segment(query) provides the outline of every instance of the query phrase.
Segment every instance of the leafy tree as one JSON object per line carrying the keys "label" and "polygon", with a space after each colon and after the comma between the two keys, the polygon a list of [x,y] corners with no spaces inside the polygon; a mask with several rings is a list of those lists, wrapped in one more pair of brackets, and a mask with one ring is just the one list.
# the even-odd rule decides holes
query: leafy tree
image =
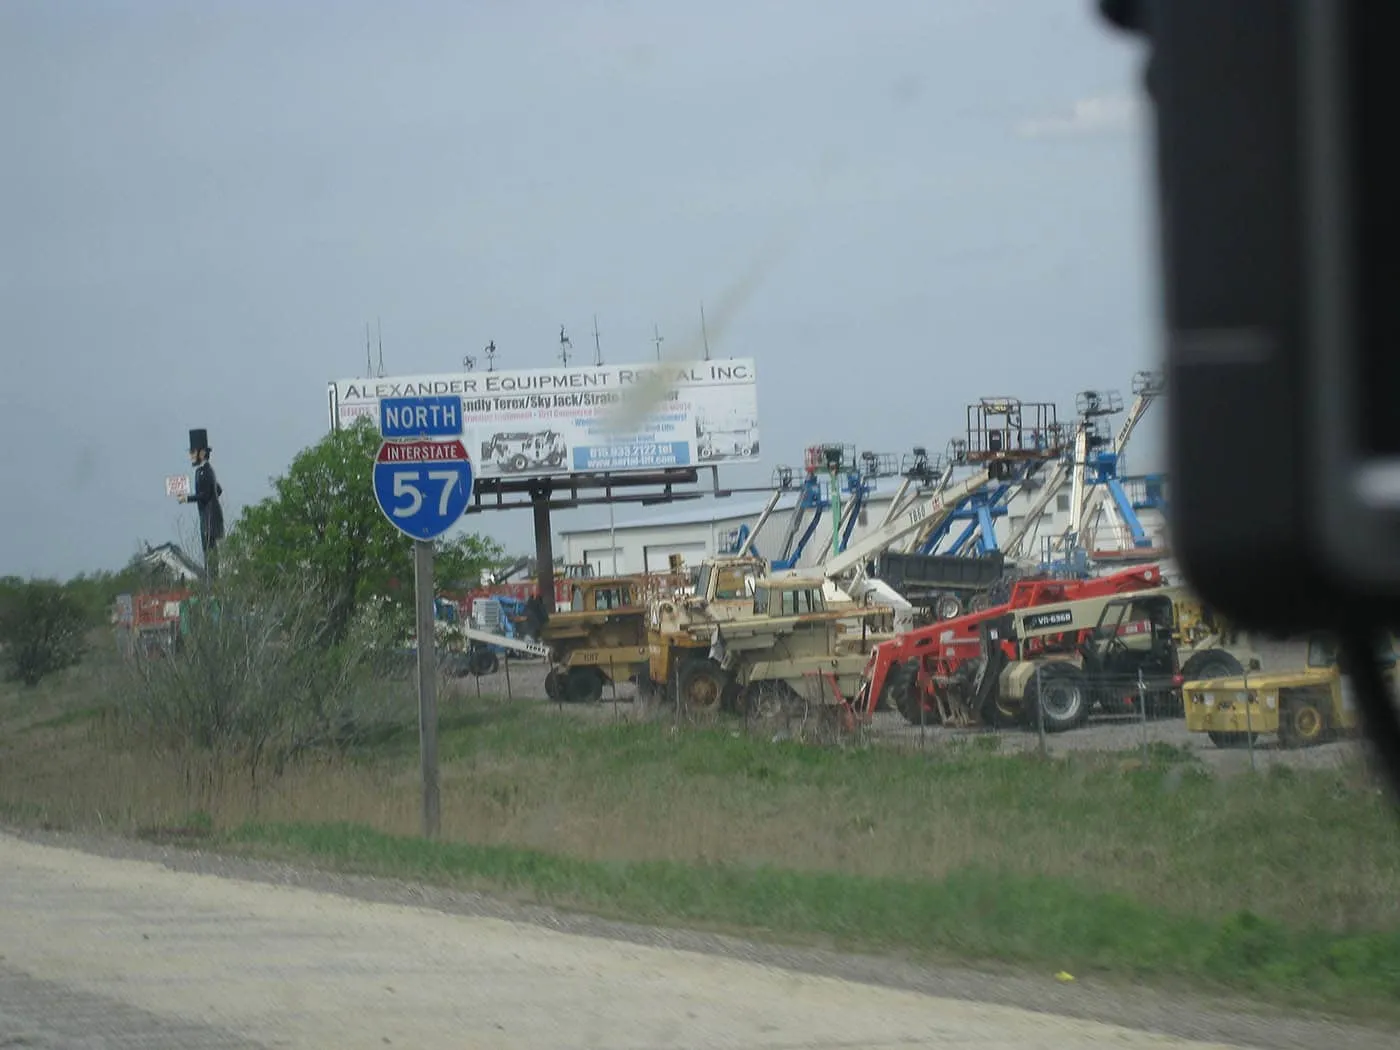
{"label": "leafy tree", "polygon": [[[344,638],[360,604],[377,595],[408,599],[412,593],[412,544],[388,522],[376,503],[371,484],[372,464],[381,439],[371,421],[363,419],[330,433],[295,457],[286,474],[273,480],[273,494],[245,510],[230,533],[223,561],[226,573],[249,574],[265,587],[293,581],[312,586],[326,603],[328,642]],[[501,555],[499,546],[488,539],[468,534],[436,545],[435,574],[440,589],[472,584],[484,566]]]}
{"label": "leafy tree", "polygon": [[0,648],[6,677],[33,687],[48,675],[78,663],[83,654],[88,615],[82,603],[61,584],[48,580],[22,581],[7,577],[0,585]]}

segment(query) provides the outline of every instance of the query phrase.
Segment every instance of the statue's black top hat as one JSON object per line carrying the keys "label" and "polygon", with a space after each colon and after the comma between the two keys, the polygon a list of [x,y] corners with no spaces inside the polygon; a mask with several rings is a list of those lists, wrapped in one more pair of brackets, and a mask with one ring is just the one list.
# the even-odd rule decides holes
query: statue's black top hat
{"label": "statue's black top hat", "polygon": [[211,451],[208,442],[207,429],[191,429],[189,432],[189,449],[191,452],[198,451]]}

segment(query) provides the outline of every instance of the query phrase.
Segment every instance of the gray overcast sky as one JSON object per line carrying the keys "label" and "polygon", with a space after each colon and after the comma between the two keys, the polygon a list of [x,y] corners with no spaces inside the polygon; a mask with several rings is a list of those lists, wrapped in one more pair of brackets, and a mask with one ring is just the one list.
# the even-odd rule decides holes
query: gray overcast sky
{"label": "gray overcast sky", "polygon": [[[493,339],[503,368],[551,364],[561,322],[585,353],[595,312],[609,363],[650,359],[653,322],[677,353],[697,334],[699,302],[717,303],[778,230],[797,230],[730,322],[710,337],[715,353],[758,358],[765,466],[735,481],[765,480],[776,462],[799,463],[803,445],[839,439],[876,452],[943,446],[964,427],[964,404],[986,393],[1057,400],[1067,412],[1080,388],[1127,388],[1133,371],[1155,363],[1152,238],[1137,49],[1099,26],[1091,0],[794,0],[602,2],[103,2],[7,0],[0,8],[0,124],[7,160],[0,172],[0,296],[7,376],[0,386],[0,573],[66,574],[122,564],[141,540],[189,539],[194,515],[164,497],[162,477],[184,470],[187,429],[208,427],[231,516],[326,428],[326,381],[364,372],[364,321],[381,316],[389,373],[451,371]],[[472,519],[524,551],[528,513]],[[1130,466],[1156,458],[1155,419]]]}

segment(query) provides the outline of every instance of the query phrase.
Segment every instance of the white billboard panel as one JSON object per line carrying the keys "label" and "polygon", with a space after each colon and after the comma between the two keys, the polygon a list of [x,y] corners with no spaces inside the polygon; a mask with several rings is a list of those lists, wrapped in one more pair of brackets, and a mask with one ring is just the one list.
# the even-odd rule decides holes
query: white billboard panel
{"label": "white billboard panel", "polygon": [[[755,361],[743,358],[672,364],[561,367],[545,369],[337,380],[329,384],[330,427],[335,428],[367,415],[378,426],[378,407],[381,397],[461,396],[465,440],[478,478],[547,476],[589,472],[636,472],[758,459],[759,439]],[[652,411],[638,419],[629,397],[654,398]]]}

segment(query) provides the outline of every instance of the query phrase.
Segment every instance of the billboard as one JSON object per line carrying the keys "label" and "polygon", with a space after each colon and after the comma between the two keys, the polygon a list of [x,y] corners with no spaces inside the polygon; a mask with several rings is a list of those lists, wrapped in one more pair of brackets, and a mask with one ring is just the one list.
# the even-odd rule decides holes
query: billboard
{"label": "billboard", "polygon": [[[378,424],[379,403],[382,398],[448,396],[461,398],[463,436],[478,478],[511,478],[593,472],[636,472],[755,460],[760,452],[754,360],[739,359],[610,366],[562,366],[557,368],[339,380],[328,384],[330,423],[332,429],[366,416]],[[643,417],[631,411],[629,397],[647,399],[652,408]]]}

